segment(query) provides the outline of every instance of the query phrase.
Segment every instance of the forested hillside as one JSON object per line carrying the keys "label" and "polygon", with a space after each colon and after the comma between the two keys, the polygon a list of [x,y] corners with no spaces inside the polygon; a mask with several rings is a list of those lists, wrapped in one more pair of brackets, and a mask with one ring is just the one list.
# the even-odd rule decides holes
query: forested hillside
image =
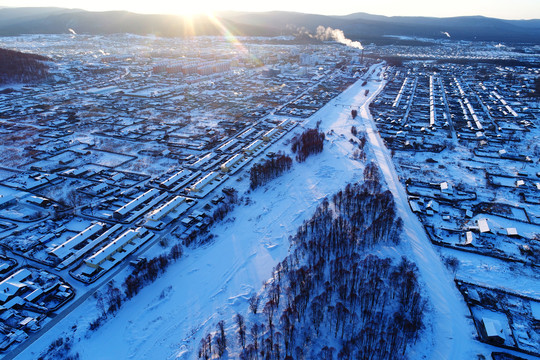
{"label": "forested hillside", "polygon": [[0,48],[0,84],[19,83],[27,83],[41,80],[47,77],[48,73],[48,65],[44,61],[50,60],[44,56],[33,54],[20,52],[12,50]]}

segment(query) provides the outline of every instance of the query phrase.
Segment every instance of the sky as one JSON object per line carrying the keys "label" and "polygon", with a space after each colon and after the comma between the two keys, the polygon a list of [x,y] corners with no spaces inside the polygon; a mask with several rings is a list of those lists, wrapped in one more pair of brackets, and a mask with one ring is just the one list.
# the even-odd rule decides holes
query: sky
{"label": "sky", "polygon": [[330,15],[344,15],[357,12],[363,12],[380,15],[395,16],[428,16],[443,17],[477,15],[507,19],[540,19],[540,0],[454,0],[450,1],[430,0],[339,0],[335,1],[277,0],[267,1],[243,0],[144,0],[49,0],[0,0],[0,6],[49,6],[71,8],[79,8],[92,11],[119,10],[127,10],[140,13],[183,14],[204,13],[228,10],[241,11],[267,11],[278,10]]}

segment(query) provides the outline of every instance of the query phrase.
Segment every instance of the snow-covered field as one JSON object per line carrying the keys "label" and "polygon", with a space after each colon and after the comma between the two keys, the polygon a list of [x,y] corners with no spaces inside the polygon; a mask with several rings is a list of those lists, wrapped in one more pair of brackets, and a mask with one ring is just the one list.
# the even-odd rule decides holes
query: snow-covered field
{"label": "snow-covered field", "polygon": [[[486,347],[473,339],[474,328],[469,319],[466,306],[454,285],[451,275],[444,267],[416,217],[410,211],[405,192],[398,179],[388,151],[384,146],[366,107],[385,84],[376,75],[363,87],[360,80],[303,123],[295,132],[306,126],[313,127],[320,119],[321,127],[328,134],[324,151],[307,159],[303,164],[295,163],[291,171],[263,187],[244,196],[250,199],[248,204],[239,206],[221,223],[211,230],[216,236],[211,244],[193,250],[189,249],[184,257],[168,268],[166,273],[125,304],[114,319],[110,319],[94,333],[87,332],[88,323],[95,319],[97,312],[94,299],[90,298],[19,355],[17,359],[34,359],[60,336],[74,336],[73,351],[79,353],[81,359],[195,359],[200,338],[215,328],[217,321],[224,319],[228,327],[232,327],[234,314],[247,312],[247,298],[261,289],[262,285],[270,276],[273,267],[286,256],[289,245],[288,239],[302,222],[310,217],[322,199],[340,190],[348,183],[362,180],[363,164],[350,158],[355,146],[349,142],[351,125],[355,125],[368,133],[369,152],[379,164],[390,189],[394,193],[399,212],[405,222],[403,244],[399,249],[418,265],[430,304],[427,316],[428,326],[421,341],[412,349],[411,359],[473,359],[475,354],[482,352],[487,355]],[[242,194],[248,187],[247,178],[237,182],[232,177],[231,184]],[[288,150],[284,143],[295,134],[289,134],[268,150]],[[352,120],[349,106],[360,106],[360,119]],[[117,283],[121,282],[126,272],[119,273]],[[371,74],[378,74],[381,69],[379,64]],[[370,90],[367,99],[365,95],[366,88]]]}

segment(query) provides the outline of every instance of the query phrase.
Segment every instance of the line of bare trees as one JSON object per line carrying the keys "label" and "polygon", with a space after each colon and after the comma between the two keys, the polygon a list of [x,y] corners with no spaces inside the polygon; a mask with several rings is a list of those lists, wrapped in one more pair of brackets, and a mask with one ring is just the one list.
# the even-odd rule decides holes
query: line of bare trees
{"label": "line of bare trees", "polygon": [[292,166],[292,159],[288,156],[283,153],[279,152],[271,158],[263,162],[255,164],[250,170],[250,188],[254,189],[267,183],[271,180],[279,176],[284,172],[289,170]]}
{"label": "line of bare trees", "polygon": [[325,136],[324,132],[318,130],[318,128],[313,129],[309,129],[305,130],[301,135],[296,136],[292,139],[291,150],[297,154],[296,157],[297,161],[302,162],[306,160],[309,155],[322,152],[324,144]]}

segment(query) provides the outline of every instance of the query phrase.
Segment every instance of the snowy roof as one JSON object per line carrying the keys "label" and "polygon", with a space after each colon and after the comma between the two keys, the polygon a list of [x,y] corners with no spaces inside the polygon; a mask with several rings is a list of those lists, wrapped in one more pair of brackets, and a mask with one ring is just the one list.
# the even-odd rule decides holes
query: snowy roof
{"label": "snowy roof", "polygon": [[20,289],[27,286],[26,284],[22,283],[22,281],[32,274],[28,269],[21,269],[1,282],[0,283],[0,293],[4,294],[8,296],[13,295]]}
{"label": "snowy roof", "polygon": [[128,243],[135,237],[139,235],[139,232],[131,229],[121,235],[113,241],[90,257],[86,261],[87,264],[91,264],[95,266],[99,265],[105,261],[109,257]]}
{"label": "snowy roof", "polygon": [[431,200],[427,203],[426,208],[434,210],[436,212],[440,211],[439,210],[439,205],[435,200]]}
{"label": "snowy roof", "polygon": [[473,300],[474,301],[480,302],[481,300],[480,296],[477,290],[475,289],[471,289],[469,290],[468,291],[468,295],[469,299]]}
{"label": "snowy roof", "polygon": [[499,337],[503,339],[505,339],[504,331],[499,321],[485,317],[483,317],[482,320],[486,333],[487,337]]}
{"label": "snowy roof", "polygon": [[517,229],[512,227],[513,228],[506,228],[506,231],[507,235],[512,236],[517,236],[518,234]]}
{"label": "snowy roof", "polygon": [[490,230],[487,220],[487,219],[483,218],[485,219],[481,219],[477,220],[478,226],[481,233],[489,232]]}
{"label": "snowy roof", "polygon": [[28,301],[32,302],[33,301],[42,294],[43,294],[43,291],[40,287],[29,294],[25,297],[25,300]]}
{"label": "snowy roof", "polygon": [[412,211],[416,213],[421,211],[419,206],[417,202],[415,201],[409,201]]}
{"label": "snowy roof", "polygon": [[467,245],[471,244],[474,239],[473,233],[471,231],[467,231],[465,234],[465,239],[466,237],[465,244],[466,245]]}
{"label": "snowy roof", "polygon": [[24,300],[18,296],[15,297],[3,305],[4,308],[9,309],[16,305],[22,305],[24,304]]}

